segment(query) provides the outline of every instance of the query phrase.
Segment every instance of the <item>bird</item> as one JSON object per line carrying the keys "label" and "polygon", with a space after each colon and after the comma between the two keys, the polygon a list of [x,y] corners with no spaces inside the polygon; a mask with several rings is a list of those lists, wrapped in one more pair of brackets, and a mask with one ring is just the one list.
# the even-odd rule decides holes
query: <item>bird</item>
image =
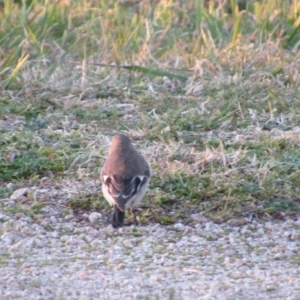
{"label": "bird", "polygon": [[143,156],[139,154],[132,144],[128,136],[121,134],[117,134],[113,136],[111,145],[108,154],[108,156],[102,168],[101,173],[102,191],[105,198],[114,209],[112,221],[113,228],[119,228],[124,226],[125,210],[130,209],[134,216],[134,220],[136,225],[138,224],[134,210],[134,207],[138,206],[141,202],[146,193],[152,172],[149,164]]}

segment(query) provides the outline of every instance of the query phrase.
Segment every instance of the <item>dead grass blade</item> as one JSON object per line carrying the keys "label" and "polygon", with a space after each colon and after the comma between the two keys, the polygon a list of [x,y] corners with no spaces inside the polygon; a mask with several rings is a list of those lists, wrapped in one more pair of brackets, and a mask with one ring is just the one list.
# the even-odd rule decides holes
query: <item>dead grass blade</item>
{"label": "dead grass blade", "polygon": [[16,66],[11,74],[6,81],[5,85],[5,89],[8,89],[15,80],[19,73],[22,68],[26,62],[29,56],[29,54],[24,54],[19,60]]}

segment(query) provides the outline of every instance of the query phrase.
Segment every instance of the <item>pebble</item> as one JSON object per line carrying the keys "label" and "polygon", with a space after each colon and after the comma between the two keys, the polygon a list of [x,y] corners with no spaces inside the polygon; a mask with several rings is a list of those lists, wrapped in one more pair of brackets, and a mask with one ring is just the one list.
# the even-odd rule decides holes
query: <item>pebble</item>
{"label": "pebble", "polygon": [[255,220],[249,225],[239,223],[237,227],[229,224],[217,224],[210,221],[201,222],[193,228],[179,222],[168,227],[155,224],[147,226],[125,227],[116,231],[110,226],[101,225],[102,214],[95,212],[86,216],[87,223],[78,224],[75,217],[63,218],[52,216],[45,217],[38,222],[21,213],[13,217],[0,212],[1,227],[0,232],[0,258],[1,268],[0,299],[98,299],[123,299],[169,299],[167,295],[174,295],[172,299],[284,299],[295,300],[300,298],[300,281],[299,254],[300,245],[298,221],[290,221],[261,223]]}
{"label": "pebble", "polygon": [[99,223],[99,221],[102,217],[102,214],[97,212],[92,212],[88,217],[89,221],[93,224]]}
{"label": "pebble", "polygon": [[20,188],[22,189],[18,189],[14,191],[10,197],[10,199],[16,201],[26,199],[29,191],[29,188]]}
{"label": "pebble", "polygon": [[53,224],[56,224],[57,222],[57,221],[56,217],[52,215],[50,218],[50,222]]}

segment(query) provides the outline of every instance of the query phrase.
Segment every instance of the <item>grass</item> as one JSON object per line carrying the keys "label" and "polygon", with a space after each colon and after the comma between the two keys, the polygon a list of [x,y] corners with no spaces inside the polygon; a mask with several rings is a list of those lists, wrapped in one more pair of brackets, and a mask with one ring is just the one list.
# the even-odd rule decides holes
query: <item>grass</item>
{"label": "grass", "polygon": [[299,172],[300,78],[299,74],[300,4],[296,1],[225,1],[223,5],[215,1],[180,1],[174,0],[151,2],[109,1],[49,1],[34,0],[22,2],[5,1],[0,10],[0,193],[0,197],[8,197],[11,191],[10,182],[18,186],[42,185],[43,177],[50,177],[54,186],[57,181],[73,190],[65,203],[74,211],[102,209],[106,207],[105,200],[99,194],[99,175],[108,147],[108,138],[118,131],[128,134],[153,167],[154,173],[141,217],[142,223],[155,222],[169,224],[182,220],[189,223],[191,214],[201,212],[213,220],[219,222],[251,214],[261,217],[275,216],[280,212],[299,216],[300,205]]}

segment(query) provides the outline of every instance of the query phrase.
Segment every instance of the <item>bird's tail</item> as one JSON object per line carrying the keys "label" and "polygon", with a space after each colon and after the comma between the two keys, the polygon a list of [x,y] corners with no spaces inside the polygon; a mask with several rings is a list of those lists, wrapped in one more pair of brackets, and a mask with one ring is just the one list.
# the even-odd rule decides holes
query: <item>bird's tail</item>
{"label": "bird's tail", "polygon": [[114,207],[113,219],[112,222],[113,228],[117,228],[122,227],[124,226],[124,222],[125,212],[120,210],[118,206],[116,204]]}

